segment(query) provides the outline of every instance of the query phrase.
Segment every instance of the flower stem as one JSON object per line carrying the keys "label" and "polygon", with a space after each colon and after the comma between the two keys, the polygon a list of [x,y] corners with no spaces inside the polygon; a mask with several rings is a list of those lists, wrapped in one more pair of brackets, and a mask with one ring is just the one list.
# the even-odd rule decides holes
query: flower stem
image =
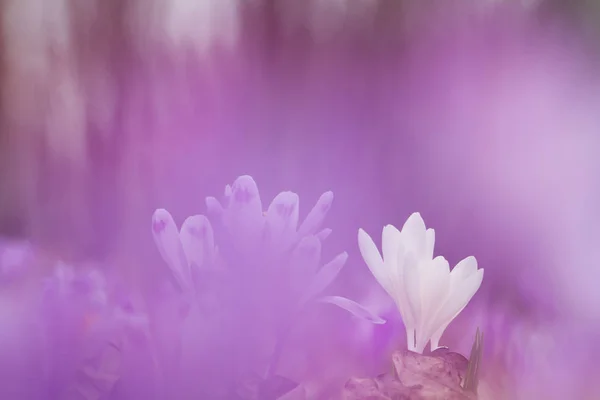
{"label": "flower stem", "polygon": [[280,361],[284,346],[290,333],[292,329],[295,318],[291,318],[284,326],[277,337],[274,349],[268,366],[266,371],[265,378],[267,379],[274,376]]}

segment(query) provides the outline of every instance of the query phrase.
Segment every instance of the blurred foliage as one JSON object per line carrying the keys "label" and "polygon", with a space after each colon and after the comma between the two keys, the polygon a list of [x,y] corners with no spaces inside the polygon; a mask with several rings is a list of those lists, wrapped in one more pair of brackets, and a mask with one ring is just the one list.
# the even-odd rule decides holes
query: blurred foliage
{"label": "blurred foliage", "polygon": [[[255,74],[264,92],[278,92],[278,79],[284,79],[286,62],[309,63],[326,43],[330,52],[350,48],[361,58],[387,52],[391,45],[398,45],[420,29],[428,29],[428,15],[449,15],[453,2],[380,0],[376,2],[315,0],[304,2],[268,0],[241,2],[236,0],[191,3],[186,1],[97,0],[84,2],[61,0],[4,0],[1,29],[0,76],[2,91],[0,107],[0,233],[11,236],[26,236],[67,258],[106,258],[110,254],[125,253],[147,233],[147,218],[158,203],[181,203],[182,209],[189,206],[170,192],[190,187],[180,181],[194,178],[196,187],[217,187],[218,180],[208,171],[216,165],[235,176],[240,165],[248,165],[248,160],[218,160],[219,154],[227,154],[228,140],[222,137],[244,126],[227,120],[228,110],[240,106],[239,115],[263,115],[259,106],[239,90]],[[264,132],[261,138],[249,131],[229,137],[256,154],[277,154],[282,165],[300,164],[299,139],[280,132]],[[565,1],[547,0],[549,9],[570,12],[595,24],[600,8],[595,0]],[[263,77],[260,63],[270,63],[284,76]],[[256,70],[245,71],[234,61],[241,56],[256,63]],[[312,149],[317,160],[325,157],[325,150]],[[243,43],[236,52],[227,51],[242,39]],[[201,193],[191,191],[190,198],[202,199]],[[196,160],[191,167],[185,165],[189,159]]]}

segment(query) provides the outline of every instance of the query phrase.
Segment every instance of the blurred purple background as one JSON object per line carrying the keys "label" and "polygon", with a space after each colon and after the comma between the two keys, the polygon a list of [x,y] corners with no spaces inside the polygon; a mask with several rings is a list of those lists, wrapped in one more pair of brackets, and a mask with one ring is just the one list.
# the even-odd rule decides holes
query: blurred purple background
{"label": "blurred purple background", "polygon": [[[402,340],[400,319],[360,258],[355,238],[360,226],[377,238],[384,224],[401,225],[411,212],[419,211],[437,234],[436,253],[445,255],[452,265],[468,255],[475,255],[486,273],[481,290],[444,336],[443,343],[467,353],[477,325],[486,333],[487,375],[500,374],[495,368],[522,377],[522,399],[534,394],[551,398],[597,398],[596,338],[600,332],[599,256],[600,152],[600,87],[596,36],[580,13],[591,19],[595,9],[576,1],[566,10],[561,2],[472,2],[350,1],[111,1],[21,0],[2,2],[0,154],[0,234],[30,240],[47,255],[77,263],[91,260],[106,263],[127,287],[154,287],[165,267],[153,245],[148,223],[155,208],[168,208],[180,224],[187,215],[205,212],[204,196],[218,196],[238,175],[251,174],[257,182],[265,205],[281,190],[299,193],[301,219],[323,191],[332,190],[336,197],[326,225],[335,230],[325,246],[324,260],[344,250],[351,254],[347,266],[331,290],[362,301],[390,319],[385,326],[372,326],[326,310],[312,318],[303,341],[318,354],[299,375],[306,380],[333,369],[331,382],[341,382],[353,373],[374,373],[385,361],[385,353]],[[18,290],[5,289],[7,310]]]}

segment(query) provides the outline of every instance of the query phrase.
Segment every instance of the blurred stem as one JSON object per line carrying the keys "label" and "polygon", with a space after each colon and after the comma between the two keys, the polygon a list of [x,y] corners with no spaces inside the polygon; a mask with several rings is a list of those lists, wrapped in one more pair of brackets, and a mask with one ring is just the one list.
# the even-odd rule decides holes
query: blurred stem
{"label": "blurred stem", "polygon": [[295,313],[292,318],[291,318],[284,324],[282,329],[277,337],[274,350],[265,374],[265,379],[268,379],[274,376],[280,361],[283,350],[292,329],[297,318],[297,313]]}

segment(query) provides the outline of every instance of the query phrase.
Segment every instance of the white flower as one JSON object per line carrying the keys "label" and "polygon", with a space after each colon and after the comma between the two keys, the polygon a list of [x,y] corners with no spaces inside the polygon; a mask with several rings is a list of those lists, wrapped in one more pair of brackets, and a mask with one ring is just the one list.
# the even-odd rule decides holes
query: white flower
{"label": "white flower", "polygon": [[179,232],[170,213],[164,209],[157,209],[152,218],[152,230],[155,242],[161,255],[170,268],[174,281],[179,290],[184,291],[192,289],[194,284],[193,278],[196,270],[212,264],[216,253],[213,230],[209,221],[204,215],[196,215],[188,217],[182,225]]}
{"label": "white flower", "polygon": [[395,302],[402,316],[406,328],[408,349],[421,353],[430,340],[432,350],[438,347],[440,338],[448,325],[464,308],[480,287],[483,277],[483,269],[478,269],[476,259],[471,256],[462,260],[450,271],[448,262],[443,256],[433,257],[435,234],[433,229],[427,229],[419,213],[414,213],[408,218],[401,231],[390,225],[384,226],[382,236],[382,256],[369,235],[360,228],[358,235],[359,247],[363,258],[376,279]]}

